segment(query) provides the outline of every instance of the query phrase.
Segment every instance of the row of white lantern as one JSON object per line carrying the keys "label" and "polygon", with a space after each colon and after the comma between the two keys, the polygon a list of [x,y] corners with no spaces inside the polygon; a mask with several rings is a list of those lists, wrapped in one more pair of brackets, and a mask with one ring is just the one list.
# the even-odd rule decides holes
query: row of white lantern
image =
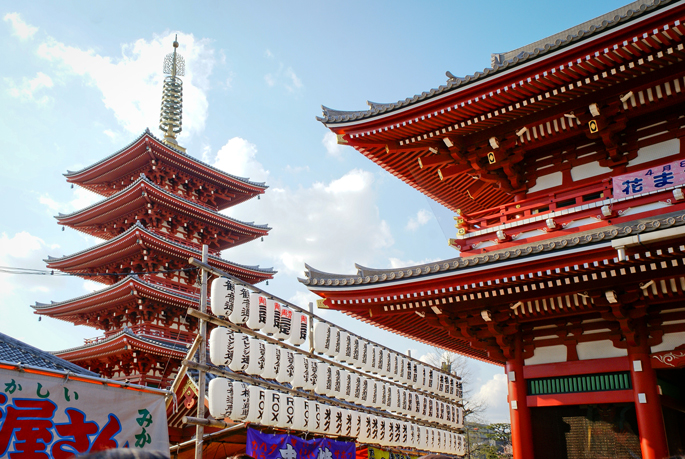
{"label": "row of white lantern", "polygon": [[373,408],[381,409],[453,427],[461,427],[463,420],[462,408],[450,403],[409,390],[401,386],[366,377],[358,373],[314,359],[309,358],[299,353],[242,333],[236,333],[224,327],[219,327],[210,332],[210,361],[216,365],[225,365],[234,371],[238,371],[283,383],[289,383],[295,388],[314,391],[318,394]]}
{"label": "row of white lantern", "polygon": [[[438,394],[454,401],[462,398],[461,382],[457,379],[407,357],[371,343],[336,327],[323,322],[317,322],[314,331],[314,350],[360,369],[389,378],[395,381]],[[293,310],[261,293],[250,291],[246,286],[225,278],[219,278],[212,281],[211,294],[211,302],[212,310],[217,316],[226,318],[234,324],[243,324],[253,330],[257,330],[298,346],[307,340],[308,330],[308,318],[306,314]]]}
{"label": "row of white lantern", "polygon": [[425,365],[420,362],[364,340],[343,330],[323,322],[316,322],[314,329],[314,351],[337,359],[342,362],[371,373],[380,375],[401,383],[412,385],[413,387],[433,392],[450,399],[456,400],[461,398],[461,382],[456,378]]}
{"label": "row of white lantern", "polygon": [[259,330],[280,340],[287,340],[294,345],[298,346],[307,340],[308,332],[308,316],[298,311],[294,311],[277,301],[259,292],[252,292],[244,285],[235,282],[230,279],[221,277],[214,280],[211,287],[211,304],[212,312],[219,317],[223,317],[235,324],[243,324],[253,330]]}
{"label": "row of white lantern", "polygon": [[457,433],[360,412],[355,410],[326,405],[309,399],[223,378],[217,378],[210,381],[208,391],[208,401],[210,413],[214,418],[221,419],[228,418],[234,421],[241,421],[282,428],[322,434],[357,438],[360,443],[378,444],[382,446],[409,446],[428,451],[457,454],[462,454],[465,445],[463,436]]}

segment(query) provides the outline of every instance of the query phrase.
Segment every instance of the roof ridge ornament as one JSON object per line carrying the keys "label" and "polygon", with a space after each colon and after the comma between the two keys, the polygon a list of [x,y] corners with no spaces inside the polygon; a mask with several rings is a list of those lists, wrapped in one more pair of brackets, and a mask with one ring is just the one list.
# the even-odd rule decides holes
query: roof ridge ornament
{"label": "roof ridge ornament", "polygon": [[163,85],[163,91],[160,116],[160,128],[164,133],[164,143],[176,148],[180,149],[185,153],[185,149],[179,146],[176,140],[177,135],[182,131],[182,81],[179,77],[185,75],[185,62],[183,57],[177,53],[178,44],[177,34],[173,43],[174,51],[166,55],[164,59],[163,72],[169,76],[165,77]]}

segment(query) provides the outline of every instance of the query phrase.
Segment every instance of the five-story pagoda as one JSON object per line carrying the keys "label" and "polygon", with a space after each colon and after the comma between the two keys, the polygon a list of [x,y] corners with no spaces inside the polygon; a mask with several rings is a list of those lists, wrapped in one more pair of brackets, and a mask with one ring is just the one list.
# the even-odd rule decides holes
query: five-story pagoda
{"label": "five-story pagoda", "polygon": [[224,270],[249,283],[256,283],[273,277],[276,271],[231,262],[220,258],[220,251],[266,235],[270,227],[242,222],[223,215],[220,211],[264,193],[267,186],[225,173],[188,155],[175,139],[181,130],[183,58],[177,53],[178,42],[174,41],[174,52],[166,56],[164,63],[165,78],[160,123],[165,140],[157,139],[147,130],[131,144],[110,156],[79,171],[66,173],[67,181],[102,195],[104,199],[86,208],[67,215],[61,214],[56,217],[59,223],[104,240],[104,242],[74,254],[46,260],[47,267],[106,284],[105,289],[65,301],[34,305],[35,312],[104,331],[104,336],[86,341],[83,346],[57,352],[57,355],[109,378],[162,387],[166,387],[197,332],[196,318],[186,317],[187,308],[198,304],[197,272],[187,264],[189,256],[200,258],[202,245],[209,245],[209,264]]}

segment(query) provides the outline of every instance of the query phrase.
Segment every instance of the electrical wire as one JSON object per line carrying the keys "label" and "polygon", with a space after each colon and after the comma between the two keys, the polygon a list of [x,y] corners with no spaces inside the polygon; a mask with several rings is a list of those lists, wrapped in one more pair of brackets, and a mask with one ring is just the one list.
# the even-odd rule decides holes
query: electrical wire
{"label": "electrical wire", "polygon": [[198,270],[200,268],[194,267],[154,271],[134,272],[119,272],[97,273],[71,273],[45,269],[38,269],[0,266],[0,274],[25,275],[62,276],[90,277],[111,276],[133,275],[162,274],[178,272],[186,272]]}

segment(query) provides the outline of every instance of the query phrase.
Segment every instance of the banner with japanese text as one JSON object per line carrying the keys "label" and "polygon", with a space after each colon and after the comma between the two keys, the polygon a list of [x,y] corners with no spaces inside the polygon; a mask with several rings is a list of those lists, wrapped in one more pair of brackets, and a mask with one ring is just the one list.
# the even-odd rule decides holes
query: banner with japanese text
{"label": "banner with japanese text", "polygon": [[248,429],[247,436],[246,454],[255,459],[355,459],[356,455],[355,443],[331,440],[327,438],[315,438],[307,440],[291,435],[268,434],[262,433],[254,429]]}
{"label": "banner with japanese text", "polygon": [[667,164],[651,168],[614,177],[612,181],[613,187],[613,197],[614,199],[637,195],[666,188],[685,184],[685,160],[678,160]]}
{"label": "banner with japanese text", "polygon": [[20,371],[0,368],[0,459],[65,459],[71,456],[111,448],[139,448],[169,452],[167,421],[163,394],[76,380],[57,374],[52,376],[27,371]]}
{"label": "banner with japanese text", "polygon": [[368,447],[368,459],[416,459],[420,456],[416,455],[407,455],[399,452],[387,451],[377,448],[372,447]]}

